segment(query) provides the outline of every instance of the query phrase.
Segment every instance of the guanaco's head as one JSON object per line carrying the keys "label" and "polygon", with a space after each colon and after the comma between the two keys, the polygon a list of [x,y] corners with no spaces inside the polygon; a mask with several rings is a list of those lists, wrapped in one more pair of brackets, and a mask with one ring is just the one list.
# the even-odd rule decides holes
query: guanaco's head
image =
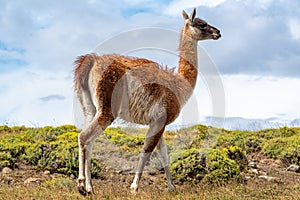
{"label": "guanaco's head", "polygon": [[184,29],[184,34],[185,34],[197,41],[202,40],[212,39],[215,40],[219,39],[221,36],[220,31],[216,28],[210,25],[205,21],[198,18],[195,18],[196,14],[196,10],[194,7],[194,9],[190,16],[183,10],[182,13],[183,19],[185,20]]}

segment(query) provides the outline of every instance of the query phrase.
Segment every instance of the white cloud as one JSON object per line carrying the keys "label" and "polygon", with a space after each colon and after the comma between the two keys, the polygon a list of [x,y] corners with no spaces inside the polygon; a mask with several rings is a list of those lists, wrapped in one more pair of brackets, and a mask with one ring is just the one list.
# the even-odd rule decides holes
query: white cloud
{"label": "white cloud", "polygon": [[203,1],[195,0],[173,0],[165,9],[165,13],[170,15],[172,16],[176,16],[180,14],[183,9],[192,8],[201,6],[214,7],[221,4],[227,0],[213,0],[215,1],[207,0],[201,0]]}
{"label": "white cloud", "polygon": [[262,8],[266,9],[267,8],[272,4],[274,0],[256,0],[257,4]]}
{"label": "white cloud", "polygon": [[211,53],[221,72],[227,74],[233,74],[238,73],[259,75],[299,77],[300,72],[299,63],[300,40],[294,40],[291,35],[290,29],[287,22],[291,19],[295,19],[300,20],[298,13],[300,8],[300,3],[293,2],[293,5],[289,6],[281,1],[271,1],[268,6],[262,9],[261,5],[256,1],[226,1],[221,5],[214,8],[207,8],[205,11],[205,17],[221,30],[222,36],[220,40],[213,44],[206,42],[204,45]]}
{"label": "white cloud", "polygon": [[[8,123],[16,125],[22,124],[31,125],[50,125],[54,123],[60,124],[72,122],[72,107],[73,85],[72,80],[68,74],[64,72],[59,72],[53,73],[42,71],[33,71],[29,69],[22,69],[17,71],[3,74],[0,74],[1,96],[0,102],[1,100],[0,108],[1,112],[0,119],[0,123]],[[52,99],[52,101],[45,101],[42,99],[50,95],[62,97],[59,99]]]}
{"label": "white cloud", "polygon": [[300,104],[299,98],[297,92],[299,89],[300,83],[300,79],[294,78],[283,78],[263,76],[233,75],[222,76],[225,88],[226,100],[226,116],[231,117],[242,116],[246,118],[258,118],[281,117],[280,115],[283,114],[290,119],[299,118],[299,113],[297,108],[299,108]]}
{"label": "white cloud", "polygon": [[134,5],[145,4],[146,2],[146,4],[152,1],[150,0],[124,0],[124,2],[130,4]]}
{"label": "white cloud", "polygon": [[292,38],[295,40],[299,40],[300,38],[300,19],[291,19],[289,22],[289,26]]}

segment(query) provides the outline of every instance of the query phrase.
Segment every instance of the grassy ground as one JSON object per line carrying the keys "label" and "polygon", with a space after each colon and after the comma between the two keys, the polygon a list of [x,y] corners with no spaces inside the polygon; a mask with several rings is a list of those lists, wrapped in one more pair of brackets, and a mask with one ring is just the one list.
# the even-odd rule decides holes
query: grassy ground
{"label": "grassy ground", "polygon": [[[138,152],[141,148],[145,130],[125,129],[111,129],[96,141],[94,151],[94,159],[101,163],[97,179],[93,179],[95,194],[94,199],[194,199],[205,199],[209,200],[226,199],[300,199],[300,173],[290,172],[286,170],[290,163],[300,164],[299,148],[300,128],[288,128],[272,129],[255,132],[227,131],[227,130],[211,128],[200,125],[176,132],[167,132],[165,136],[171,152],[181,151],[182,149],[214,147],[222,152],[227,149],[233,149],[237,147],[245,152],[248,161],[253,161],[257,164],[259,173],[255,174],[249,172],[249,168],[242,170],[242,180],[225,182],[221,184],[212,184],[201,182],[196,184],[175,182],[176,192],[168,192],[164,173],[158,170],[157,161],[155,157],[147,165],[141,181],[140,189],[137,195],[132,195],[129,189],[138,159]],[[10,127],[0,126],[0,169],[7,166],[14,170],[5,173],[0,171],[0,199],[19,199],[23,200],[44,199],[90,199],[80,195],[76,189],[77,160],[69,160],[71,154],[75,157],[78,150],[76,146],[78,130],[73,126],[47,127],[39,129],[29,129],[25,127]],[[265,174],[271,177],[276,177],[276,181],[268,181],[258,177]],[[30,183],[26,183],[27,178],[36,178]],[[128,132],[135,133],[128,136]]]}
{"label": "grassy ground", "polygon": [[[239,199],[280,199],[284,200],[289,199],[300,199],[300,184],[292,185],[282,185],[266,183],[257,183],[253,182],[248,184],[242,184],[232,183],[222,186],[200,185],[177,187],[177,191],[170,193],[166,190],[158,187],[154,184],[146,186],[144,184],[137,195],[131,195],[128,189],[129,185],[125,183],[101,181],[95,181],[95,194],[94,199],[152,199],[150,200],[159,199],[205,199],[209,200],[226,199],[230,199],[234,200]],[[59,178],[61,179],[54,180],[37,185],[37,184],[24,185],[20,184],[11,185],[1,184],[0,191],[0,199],[20,199],[24,200],[41,199],[63,199],[67,200],[82,199],[89,199],[79,195],[75,188],[75,181],[68,178]]]}
{"label": "grassy ground", "polygon": [[[300,199],[300,175],[296,173],[292,173],[284,174],[280,182],[270,182],[253,177],[252,179],[242,183],[234,182],[230,182],[221,185],[201,184],[189,185],[191,184],[176,184],[177,192],[168,192],[163,172],[152,173],[148,172],[144,173],[141,181],[141,185],[137,195],[132,195],[129,190],[130,184],[134,175],[132,172],[124,173],[117,172],[113,169],[107,169],[105,168],[98,179],[93,179],[95,194],[94,199],[147,199],[151,200],[160,199],[196,199],[215,200],[220,199],[224,200],[249,199],[280,199],[284,200],[289,199]],[[63,199],[67,200],[82,199],[90,199],[80,195],[76,189],[76,179],[60,174],[55,173],[47,174],[43,171],[36,171],[33,166],[21,165],[17,166],[19,167],[8,174],[0,173],[0,200],[15,199],[29,200],[38,199],[43,199],[47,200],[54,199]],[[38,178],[38,181],[26,184],[24,182],[28,177]],[[276,171],[270,172],[276,176]]]}

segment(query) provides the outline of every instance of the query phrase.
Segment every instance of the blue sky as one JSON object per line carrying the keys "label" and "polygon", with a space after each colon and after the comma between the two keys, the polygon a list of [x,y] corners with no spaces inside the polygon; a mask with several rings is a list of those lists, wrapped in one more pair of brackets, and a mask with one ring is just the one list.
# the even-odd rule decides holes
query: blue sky
{"label": "blue sky", "polygon": [[[97,1],[93,0],[85,1],[61,1],[55,0],[35,1],[1,0],[0,6],[0,124],[18,125],[23,124],[37,126],[73,123],[73,62],[78,55],[89,53],[102,42],[125,31],[148,27],[158,27],[170,29],[179,32],[183,23],[181,15],[182,8],[190,12],[193,7],[197,7],[198,16],[204,19],[221,30],[222,38],[217,41],[206,41],[198,44],[207,51],[219,71],[224,87],[226,99],[226,117],[263,118],[279,118],[283,120],[300,119],[300,98],[298,94],[300,82],[300,2],[295,0],[218,0],[214,1],[206,0],[168,0],[163,1],[145,0]],[[212,115],[212,108],[211,95],[204,80],[199,77],[195,98],[200,111],[200,118]],[[152,59],[160,63],[174,66],[177,62],[176,57],[144,51],[136,54]],[[133,41],[123,41],[129,43]]]}

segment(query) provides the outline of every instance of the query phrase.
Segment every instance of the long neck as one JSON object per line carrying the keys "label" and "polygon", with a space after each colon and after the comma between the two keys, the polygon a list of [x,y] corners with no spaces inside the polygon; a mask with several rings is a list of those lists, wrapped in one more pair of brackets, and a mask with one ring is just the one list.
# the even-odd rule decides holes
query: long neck
{"label": "long neck", "polygon": [[184,34],[185,30],[183,28],[181,35],[179,49],[180,55],[178,73],[181,77],[182,76],[189,82],[191,89],[195,89],[194,88],[196,84],[198,70],[197,49],[197,41],[194,40],[190,37]]}

